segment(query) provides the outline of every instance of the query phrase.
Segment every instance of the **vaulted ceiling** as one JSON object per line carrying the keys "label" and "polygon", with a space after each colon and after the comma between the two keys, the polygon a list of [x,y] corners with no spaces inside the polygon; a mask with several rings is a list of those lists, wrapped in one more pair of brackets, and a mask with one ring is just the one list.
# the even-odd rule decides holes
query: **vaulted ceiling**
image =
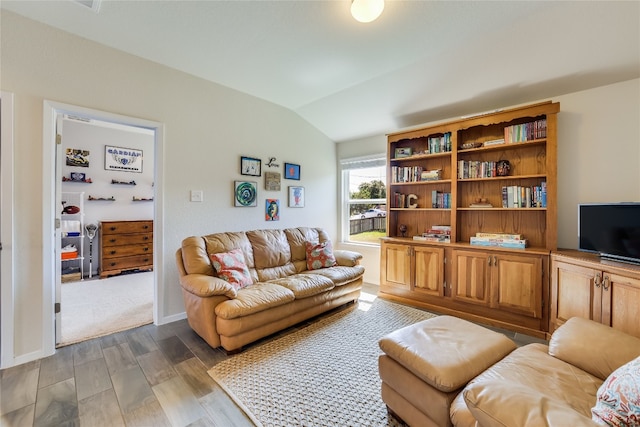
{"label": "vaulted ceiling", "polygon": [[407,126],[514,105],[640,77],[640,1],[419,1],[388,0],[380,19],[364,25],[349,16],[350,0],[246,1],[126,1],[102,0],[98,13],[71,0],[23,1],[1,0],[0,7],[97,42],[206,79],[291,109],[336,142],[392,132]]}

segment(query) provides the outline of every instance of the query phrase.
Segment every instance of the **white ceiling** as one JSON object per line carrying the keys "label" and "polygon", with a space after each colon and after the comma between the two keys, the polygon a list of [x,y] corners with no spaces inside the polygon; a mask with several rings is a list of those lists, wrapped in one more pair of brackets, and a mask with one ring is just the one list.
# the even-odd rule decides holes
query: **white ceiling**
{"label": "white ceiling", "polygon": [[388,0],[381,18],[367,25],[355,21],[349,14],[350,0],[306,1],[125,1],[103,0],[98,13],[68,0],[28,1],[1,0],[0,7],[100,43],[279,104],[299,114],[336,142],[392,132],[408,126],[523,103],[640,77],[640,1],[412,1]]}

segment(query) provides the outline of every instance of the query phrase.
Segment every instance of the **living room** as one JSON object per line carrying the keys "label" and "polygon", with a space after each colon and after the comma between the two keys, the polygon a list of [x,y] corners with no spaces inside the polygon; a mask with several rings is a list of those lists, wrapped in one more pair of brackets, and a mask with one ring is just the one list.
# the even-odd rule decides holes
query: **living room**
{"label": "living room", "polygon": [[[11,354],[2,354],[2,368],[48,356],[54,352],[51,291],[43,288],[47,259],[43,249],[44,233],[52,228],[44,214],[51,202],[47,159],[43,146],[43,129],[51,119],[43,114],[43,102],[48,101],[161,123],[162,137],[156,159],[161,169],[156,184],[160,246],[158,259],[156,323],[163,324],[184,318],[184,308],[173,254],[185,237],[211,232],[266,228],[262,208],[235,208],[232,203],[233,181],[241,178],[238,161],[242,155],[262,159],[264,165],[270,157],[300,165],[306,201],[304,209],[283,208],[278,227],[321,226],[327,229],[339,248],[356,250],[364,254],[365,282],[379,283],[379,247],[345,244],[340,237],[340,160],[386,153],[386,133],[403,128],[487,110],[462,111],[444,98],[441,109],[433,116],[414,111],[413,120],[400,120],[375,133],[340,140],[332,139],[291,110],[247,94],[74,35],[2,9],[2,92],[13,94],[14,140],[14,284],[10,300],[11,320],[7,320],[3,282],[2,348],[11,340]],[[574,88],[570,75],[550,92],[538,92],[534,83],[503,89],[516,95],[503,97],[498,108],[551,99],[561,105],[558,121],[558,247],[577,248],[577,204],[583,202],[640,200],[640,130],[638,126],[640,107],[636,22],[635,33],[621,35],[635,51],[635,69],[625,78],[588,88]],[[190,190],[203,190],[203,202],[190,202]],[[467,97],[486,90],[480,86]],[[281,202],[287,199],[282,191]]]}

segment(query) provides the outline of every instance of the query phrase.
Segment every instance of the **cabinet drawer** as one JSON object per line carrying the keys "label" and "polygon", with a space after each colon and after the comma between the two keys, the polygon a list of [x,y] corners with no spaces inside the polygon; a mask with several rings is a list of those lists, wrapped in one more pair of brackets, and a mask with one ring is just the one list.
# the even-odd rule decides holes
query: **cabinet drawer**
{"label": "cabinet drawer", "polygon": [[151,267],[153,262],[153,257],[151,253],[147,255],[140,255],[127,257],[107,259],[103,260],[103,264],[101,267],[102,272],[113,270],[118,270],[136,268],[147,268]]}
{"label": "cabinet drawer", "polygon": [[143,220],[141,221],[103,221],[101,224],[101,230],[103,235],[119,234],[128,233],[138,233],[153,232],[153,220]]}
{"label": "cabinet drawer", "polygon": [[116,235],[108,235],[103,237],[102,246],[106,248],[113,246],[129,245],[144,244],[150,244],[153,239],[153,233],[136,233],[138,234]]}
{"label": "cabinet drawer", "polygon": [[140,245],[135,245],[117,246],[107,247],[103,248],[102,256],[104,260],[112,258],[123,257],[127,257],[135,255],[144,255],[146,254],[151,255],[153,252],[153,246],[149,244],[142,244]]}

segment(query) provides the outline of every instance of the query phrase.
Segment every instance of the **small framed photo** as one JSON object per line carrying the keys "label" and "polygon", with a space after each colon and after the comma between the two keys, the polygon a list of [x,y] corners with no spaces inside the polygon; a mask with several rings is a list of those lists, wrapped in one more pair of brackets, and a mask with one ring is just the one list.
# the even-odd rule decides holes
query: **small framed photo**
{"label": "small framed photo", "polygon": [[295,208],[302,208],[305,204],[305,200],[304,187],[298,186],[289,186],[288,189],[289,189],[288,202],[288,207]]}
{"label": "small framed photo", "polygon": [[279,221],[279,213],[280,203],[279,199],[266,199],[265,208],[265,221]]}
{"label": "small framed photo", "polygon": [[281,174],[278,172],[269,172],[265,171],[265,190],[272,191],[280,191],[281,187]]}
{"label": "small framed photo", "polygon": [[141,150],[105,145],[105,170],[131,172],[138,173],[142,173],[143,150]]}
{"label": "small framed photo", "polygon": [[261,176],[261,160],[256,158],[241,156],[241,175],[257,176]]}
{"label": "small framed photo", "polygon": [[395,153],[394,158],[403,158],[410,157],[412,154],[412,148],[410,147],[399,147],[395,149]]}
{"label": "small framed photo", "polygon": [[257,182],[249,181],[234,181],[234,205],[237,207],[253,207],[257,206]]}
{"label": "small framed photo", "polygon": [[287,163],[285,161],[284,166],[284,177],[285,179],[300,180],[300,165],[297,164]]}

